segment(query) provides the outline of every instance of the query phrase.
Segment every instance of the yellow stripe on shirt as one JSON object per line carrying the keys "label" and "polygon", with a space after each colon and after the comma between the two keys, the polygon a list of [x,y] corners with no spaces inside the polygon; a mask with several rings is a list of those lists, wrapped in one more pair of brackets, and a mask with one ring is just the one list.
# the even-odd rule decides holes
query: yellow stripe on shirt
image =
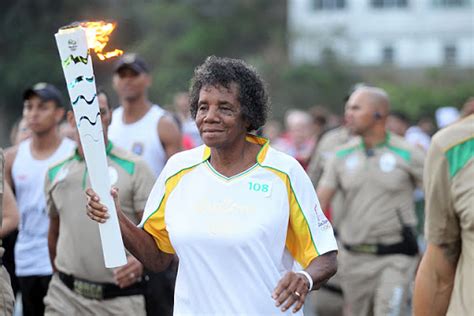
{"label": "yellow stripe on shirt", "polygon": [[303,211],[297,199],[289,179],[288,175],[274,168],[261,166],[271,171],[281,179],[285,184],[288,194],[289,208],[290,212],[289,217],[289,223],[287,232],[286,245],[287,248],[295,260],[304,268],[308,266],[314,258],[318,257],[319,253],[314,242],[309,226]]}
{"label": "yellow stripe on shirt", "polygon": [[184,175],[191,171],[195,166],[182,170],[177,173],[166,180],[165,185],[165,192],[161,201],[157,209],[149,217],[146,221],[143,226],[144,230],[153,236],[156,243],[159,249],[167,253],[176,253],[170,241],[168,232],[166,228],[165,217],[165,210],[167,201],[169,197],[172,192],[176,187]]}

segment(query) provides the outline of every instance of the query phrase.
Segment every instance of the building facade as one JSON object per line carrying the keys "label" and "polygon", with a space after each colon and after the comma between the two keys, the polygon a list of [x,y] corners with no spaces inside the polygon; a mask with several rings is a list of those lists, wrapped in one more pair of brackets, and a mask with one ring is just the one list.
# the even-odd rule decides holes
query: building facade
{"label": "building facade", "polygon": [[450,65],[465,68],[474,68],[474,9],[473,0],[288,0],[289,54],[292,63],[318,63],[325,59],[326,54],[334,54],[344,60],[360,65],[379,65],[390,64],[403,68],[435,67],[445,65]]}

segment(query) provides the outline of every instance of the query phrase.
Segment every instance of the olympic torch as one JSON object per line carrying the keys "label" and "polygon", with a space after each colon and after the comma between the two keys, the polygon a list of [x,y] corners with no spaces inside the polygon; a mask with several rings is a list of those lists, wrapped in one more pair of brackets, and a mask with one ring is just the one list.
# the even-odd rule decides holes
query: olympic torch
{"label": "olympic torch", "polygon": [[99,225],[100,234],[105,264],[108,269],[126,264],[127,261],[115,206],[110,193],[111,186],[109,176],[106,156],[106,152],[98,102],[90,49],[94,48],[100,59],[120,54],[117,50],[108,54],[101,54],[105,44],[97,40],[98,35],[106,35],[108,41],[108,36],[113,30],[114,24],[98,22],[109,26],[102,28],[95,24],[88,28],[87,22],[61,28],[55,35],[66,83],[82,145],[86,164],[92,188],[99,196],[102,202],[109,210],[110,218],[107,222]]}

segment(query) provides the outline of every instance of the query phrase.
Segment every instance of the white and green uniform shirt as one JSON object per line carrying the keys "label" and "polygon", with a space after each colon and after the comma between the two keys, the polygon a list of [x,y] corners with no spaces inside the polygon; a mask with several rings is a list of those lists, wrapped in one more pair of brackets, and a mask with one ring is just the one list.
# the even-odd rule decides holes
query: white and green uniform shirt
{"label": "white and green uniform shirt", "polygon": [[155,185],[147,202],[141,227],[153,236],[159,248],[164,252],[177,254],[180,262],[176,284],[174,315],[291,315],[291,309],[284,314],[276,307],[271,295],[278,282],[286,272],[292,269],[295,258],[304,268],[319,255],[337,249],[332,227],[322,213],[317,197],[310,180],[298,162],[289,156],[270,148],[266,140],[248,135],[247,141],[262,145],[255,165],[239,175],[229,178],[219,174],[208,162],[210,149],[204,146],[174,155],[167,163]]}

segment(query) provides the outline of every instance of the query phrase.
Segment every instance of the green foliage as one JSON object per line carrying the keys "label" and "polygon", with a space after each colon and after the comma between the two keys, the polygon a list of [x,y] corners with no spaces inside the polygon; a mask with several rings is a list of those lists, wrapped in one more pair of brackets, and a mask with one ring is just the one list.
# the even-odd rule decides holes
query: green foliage
{"label": "green foliage", "polygon": [[[443,69],[430,69],[425,73],[417,74],[418,80],[400,80],[393,69],[382,69],[378,74],[375,68],[368,71],[342,63],[329,51],[325,54],[326,60],[320,65],[290,65],[287,57],[286,0],[230,0],[226,1],[210,0],[161,0],[157,1],[141,0],[87,0],[79,1],[30,0],[0,1],[0,87],[0,145],[5,145],[7,133],[14,121],[21,115],[22,105],[21,94],[25,88],[39,81],[47,81],[55,84],[66,93],[66,89],[54,37],[58,28],[74,21],[87,20],[113,20],[118,22],[118,27],[111,37],[110,48],[120,48],[130,52],[138,52],[148,61],[152,69],[153,84],[150,90],[150,99],[163,105],[170,104],[174,93],[187,89],[195,67],[211,54],[244,59],[258,69],[268,84],[275,118],[281,118],[289,107],[308,108],[317,104],[325,105],[335,112],[342,113],[344,96],[351,85],[360,81],[365,81],[385,87],[390,94],[395,108],[405,110],[412,118],[423,112],[433,112],[436,106],[451,105],[461,105],[469,95],[474,95],[472,74],[460,78],[456,72]],[[99,84],[112,92],[111,79],[114,61],[99,62],[94,56],[94,72]],[[111,93],[113,105],[117,100]]]}
{"label": "green foliage", "polygon": [[452,106],[460,108],[470,96],[474,96],[474,81],[466,81],[461,83],[441,86],[413,84],[414,85],[396,85],[392,83],[386,83],[381,86],[386,89],[390,96],[393,108],[402,111],[407,114],[410,118],[415,119],[424,114],[433,115],[437,108],[445,106]]}
{"label": "green foliage", "polygon": [[229,1],[225,3],[214,1],[199,1],[163,2],[156,4],[149,4],[146,10],[141,11],[141,20],[146,21],[145,32],[143,38],[135,48],[151,61],[153,70],[154,84],[151,90],[151,95],[165,103],[170,102],[172,96],[175,92],[187,89],[195,67],[203,62],[207,56],[214,55],[248,59],[259,54],[272,43],[273,39],[283,37],[284,31],[285,10],[284,1],[271,1],[267,0],[258,2],[246,1]]}
{"label": "green foliage", "polygon": [[35,1],[20,0],[16,1],[4,1],[0,2],[0,65],[0,85],[2,89],[0,96],[0,107],[1,117],[9,126],[1,126],[0,144],[6,141],[6,133],[15,120],[21,115],[22,107],[21,94],[25,88],[39,81],[45,81],[53,83],[66,92],[61,66],[54,36],[59,27],[75,21],[84,19],[88,16],[92,16],[92,11],[96,14],[104,10],[105,3],[97,4],[91,0],[76,2],[71,1],[59,2],[51,0],[39,0]]}
{"label": "green foliage", "polygon": [[280,70],[280,77],[276,78],[272,90],[275,99],[274,103],[275,107],[274,112],[274,116],[281,117],[288,108],[294,107],[303,109],[307,109],[315,105],[323,105],[335,112],[341,114],[343,110],[344,102],[344,97],[351,86],[360,79],[357,75],[350,72],[346,67],[341,64],[333,63],[326,63],[319,66],[306,65],[294,66],[287,65]]}

